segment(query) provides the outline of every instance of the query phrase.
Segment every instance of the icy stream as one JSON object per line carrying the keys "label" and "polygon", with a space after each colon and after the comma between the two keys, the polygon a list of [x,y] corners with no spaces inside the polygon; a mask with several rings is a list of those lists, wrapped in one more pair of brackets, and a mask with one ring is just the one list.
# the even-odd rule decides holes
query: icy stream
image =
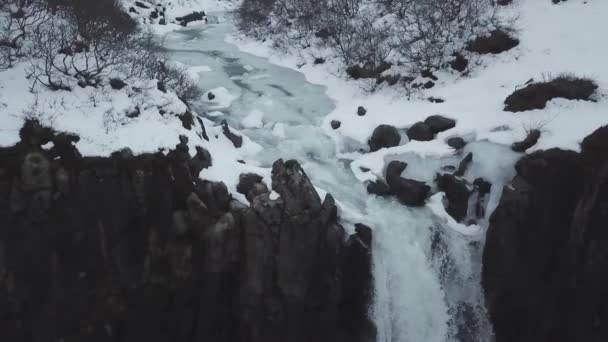
{"label": "icy stream", "polygon": [[[301,73],[269,63],[266,59],[242,52],[234,45],[224,42],[225,36],[235,29],[228,21],[220,24],[211,24],[184,29],[167,35],[166,46],[172,52],[174,59],[189,66],[200,67],[200,85],[204,90],[217,89],[218,95],[227,99],[215,105],[204,99],[196,106],[199,113],[216,122],[224,119],[264,148],[254,159],[245,161],[267,168],[278,158],[299,160],[313,182],[318,188],[331,193],[339,203],[340,214],[347,229],[355,222],[363,222],[374,228],[374,270],[376,297],[371,313],[378,327],[379,342],[491,341],[490,330],[482,308],[479,278],[483,233],[472,236],[464,236],[444,226],[427,208],[409,209],[395,202],[368,195],[363,185],[352,173],[348,160],[338,160],[334,142],[319,128],[322,118],[334,109],[333,101],[325,94],[324,87],[308,83]],[[511,173],[494,170],[501,165],[476,163],[467,178],[483,176],[494,181],[493,200],[497,199],[503,182],[510,179]],[[419,159],[415,156],[392,156],[409,161],[411,177],[429,181],[444,161]],[[507,164],[514,160],[505,147],[483,143],[473,143],[468,148],[482,153],[486,150],[494,159],[503,153]]]}

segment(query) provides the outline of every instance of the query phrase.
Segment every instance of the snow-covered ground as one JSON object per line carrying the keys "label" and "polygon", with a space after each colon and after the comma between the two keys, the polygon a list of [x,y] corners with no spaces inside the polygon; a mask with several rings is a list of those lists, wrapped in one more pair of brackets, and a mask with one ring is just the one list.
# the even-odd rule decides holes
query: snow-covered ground
{"label": "snow-covered ground", "polygon": [[[344,66],[336,59],[327,58],[328,62],[322,65],[312,64],[321,51],[293,51],[287,54],[277,52],[271,48],[272,42],[268,41],[263,44],[240,37],[229,37],[231,41],[247,52],[267,57],[274,63],[299,70],[311,82],[328,86],[327,94],[336,102],[336,109],[325,118],[323,128],[341,143],[346,137],[365,144],[376,126],[383,123],[405,128],[434,114],[441,114],[458,120],[455,128],[438,134],[434,142],[415,142],[359,156],[353,165],[353,171],[363,177],[356,169],[360,166],[373,167],[379,158],[411,151],[423,155],[443,156],[454,152],[444,141],[451,136],[463,136],[473,141],[484,140],[509,145],[524,138],[528,129],[539,128],[542,132],[541,140],[528,152],[552,147],[579,150],[579,142],[596,128],[608,123],[608,106],[603,96],[608,86],[608,45],[601,43],[608,29],[608,23],[605,19],[608,9],[608,1],[570,0],[555,6],[551,1],[527,0],[516,0],[507,9],[505,15],[518,17],[516,28],[521,43],[516,48],[498,55],[479,56],[478,65],[473,66],[472,72],[465,76],[450,71],[436,72],[439,79],[435,87],[408,99],[404,92],[394,88],[384,88],[371,94],[364,91],[365,83],[345,79]],[[530,79],[540,81],[564,73],[572,73],[595,80],[599,86],[596,102],[552,100],[545,109],[516,113],[503,111],[503,102],[507,96]],[[330,126],[331,120],[340,120],[341,127],[334,131]],[[357,116],[357,106],[364,106],[368,113],[364,116]],[[432,103],[425,99],[432,97],[444,99],[444,103]]]}

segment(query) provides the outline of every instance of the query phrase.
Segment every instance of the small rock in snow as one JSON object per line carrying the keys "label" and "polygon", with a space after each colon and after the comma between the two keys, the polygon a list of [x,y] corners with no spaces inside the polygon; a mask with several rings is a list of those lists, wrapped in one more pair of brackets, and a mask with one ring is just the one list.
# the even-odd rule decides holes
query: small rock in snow
{"label": "small rock in snow", "polygon": [[367,112],[367,111],[363,106],[359,106],[357,110],[357,114],[360,116],[364,116]]}

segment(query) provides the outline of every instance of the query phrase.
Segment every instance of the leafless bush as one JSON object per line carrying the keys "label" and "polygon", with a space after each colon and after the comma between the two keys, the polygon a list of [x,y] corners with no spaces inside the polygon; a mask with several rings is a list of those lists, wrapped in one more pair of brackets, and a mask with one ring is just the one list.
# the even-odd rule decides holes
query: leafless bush
{"label": "leafless bush", "polygon": [[112,23],[102,18],[93,19],[82,26],[75,25],[69,16],[65,17],[56,14],[43,24],[38,26],[32,35],[33,44],[36,48],[28,75],[34,80],[32,90],[39,83],[53,90],[69,90],[75,79],[79,86],[97,86],[103,78],[114,77],[126,80],[144,76],[146,72],[147,60],[153,57],[149,46],[153,38],[150,33],[125,31],[121,28],[114,27]]}
{"label": "leafless bush", "polygon": [[396,47],[406,62],[415,68],[424,68],[439,67],[443,65],[448,57],[458,49],[468,40],[482,29],[491,25],[496,19],[496,7],[488,0],[420,0],[413,2],[406,1],[401,8],[400,19],[396,21],[395,30],[398,41]]}
{"label": "leafless bush", "polygon": [[0,0],[0,69],[10,68],[16,62],[26,54],[26,40],[35,28],[47,20],[48,16],[46,11],[47,7],[43,0]]}
{"label": "leafless bush", "polygon": [[189,76],[185,67],[178,66],[171,63],[167,60],[163,58],[154,59],[154,65],[150,66],[149,70],[150,72],[149,77],[158,80],[159,88],[164,91],[171,89],[176,93],[179,99],[187,105],[189,105],[194,101],[200,99],[203,95],[203,91],[198,86],[196,82]]}

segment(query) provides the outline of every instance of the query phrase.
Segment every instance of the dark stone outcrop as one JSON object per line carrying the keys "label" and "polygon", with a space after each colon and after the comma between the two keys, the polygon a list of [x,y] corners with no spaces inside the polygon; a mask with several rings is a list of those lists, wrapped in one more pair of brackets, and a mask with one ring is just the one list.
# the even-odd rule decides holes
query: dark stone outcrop
{"label": "dark stone outcrop", "polygon": [[363,78],[376,78],[380,77],[383,72],[391,68],[391,64],[385,62],[378,65],[369,64],[365,65],[352,65],[346,69],[346,73],[352,78],[356,80]]}
{"label": "dark stone outcrop", "polygon": [[341,127],[341,122],[337,120],[333,120],[330,122],[331,128],[335,130]]}
{"label": "dark stone outcrop", "polygon": [[434,134],[430,127],[426,123],[422,122],[418,122],[407,129],[407,135],[410,140],[425,141],[430,141],[434,139]]}
{"label": "dark stone outcrop", "polygon": [[392,195],[391,191],[388,185],[384,182],[380,180],[375,180],[377,181],[371,181],[367,186],[367,192],[371,194],[384,197]]}
{"label": "dark stone outcrop", "polygon": [[423,182],[418,181],[401,177],[401,175],[407,166],[406,163],[398,161],[391,161],[388,165],[386,171],[386,179],[391,193],[395,195],[401,204],[408,206],[423,206],[431,188]]}
{"label": "dark stone outcrop", "polygon": [[468,167],[473,160],[473,154],[474,153],[470,152],[461,160],[457,169],[454,173],[454,175],[460,177],[464,176],[465,173],[468,168]]}
{"label": "dark stone outcrop", "polygon": [[439,190],[445,192],[448,203],[446,210],[449,215],[454,218],[457,222],[461,222],[466,217],[468,208],[468,202],[470,193],[464,181],[458,179],[453,175],[448,174],[438,175],[436,182]]}
{"label": "dark stone outcrop", "polygon": [[533,146],[537,143],[541,136],[541,131],[537,129],[533,129],[528,132],[528,133],[525,139],[521,141],[513,143],[511,147],[512,150],[516,152],[524,152],[528,149]]}
{"label": "dark stone outcrop", "polygon": [[239,148],[242,146],[243,142],[243,137],[232,132],[230,129],[226,120],[222,120],[221,124],[223,133],[233,144],[235,148]]}
{"label": "dark stone outcrop", "polygon": [[181,17],[177,17],[176,19],[179,23],[180,25],[185,27],[186,26],[191,22],[197,21],[201,21],[205,19],[206,15],[204,11],[196,12],[196,11]]}
{"label": "dark stone outcrop", "polygon": [[456,125],[456,121],[452,119],[439,115],[433,115],[426,118],[424,122],[430,128],[433,133],[437,133],[445,131],[455,127]]}
{"label": "dark stone outcrop", "polygon": [[370,139],[369,139],[368,143],[370,147],[370,151],[373,152],[377,151],[382,148],[394,147],[399,145],[401,137],[398,131],[394,126],[386,125],[380,125],[375,128]]}
{"label": "dark stone outcrop", "polygon": [[[331,195],[322,200],[296,161],[277,161],[273,166],[272,185],[281,198],[272,201],[267,194],[257,194],[249,208],[231,199],[225,184],[200,180],[196,175],[202,164],[190,157],[186,137],[167,156],[162,153],[135,155],[126,149],[105,157],[82,157],[73,144],[78,138],[68,134],[57,134],[30,121],[21,131],[21,142],[12,147],[0,148],[0,335],[3,340],[14,342],[49,341],[142,341],[165,342],[179,341],[250,342],[375,342],[375,328],[367,316],[371,293],[371,229],[357,225],[357,233],[349,238],[337,220],[337,209]],[[55,146],[48,151],[40,147],[51,140]],[[204,152],[200,149],[194,159],[205,160]]]}
{"label": "dark stone outcrop", "polygon": [[517,174],[511,186],[505,187],[500,203],[491,217],[483,255],[482,283],[486,298],[486,303],[498,342],[511,341],[608,341],[608,315],[605,309],[608,305],[608,259],[605,254],[608,248],[608,157],[608,127],[602,127],[583,140],[580,153],[555,149],[540,151],[524,156],[516,165]]}

